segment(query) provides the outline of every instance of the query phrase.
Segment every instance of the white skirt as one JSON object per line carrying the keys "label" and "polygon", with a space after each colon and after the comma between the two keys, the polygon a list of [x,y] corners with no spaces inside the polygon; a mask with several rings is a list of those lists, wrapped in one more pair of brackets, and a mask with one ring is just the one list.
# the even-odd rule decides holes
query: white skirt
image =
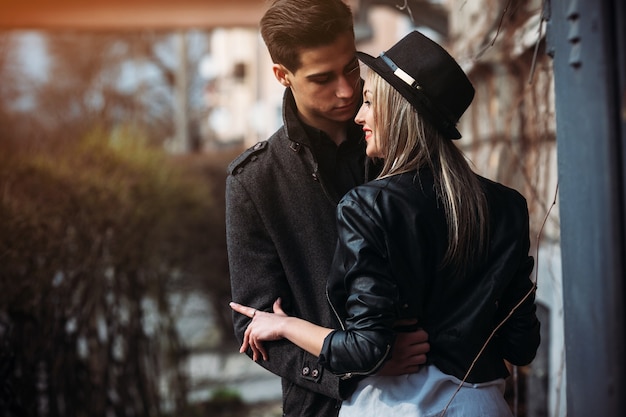
{"label": "white skirt", "polygon": [[423,368],[417,373],[398,376],[370,376],[361,381],[353,395],[347,400],[343,402],[339,413],[339,417],[387,417],[391,416],[414,417],[512,417],[512,413],[504,397],[505,380],[501,379],[479,384],[462,383],[458,378],[442,373],[434,364]]}

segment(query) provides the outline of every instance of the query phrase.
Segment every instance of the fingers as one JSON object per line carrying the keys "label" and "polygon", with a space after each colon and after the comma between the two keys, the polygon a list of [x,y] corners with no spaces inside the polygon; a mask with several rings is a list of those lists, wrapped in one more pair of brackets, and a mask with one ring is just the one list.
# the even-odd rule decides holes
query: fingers
{"label": "fingers", "polygon": [[253,361],[257,362],[261,358],[266,361],[268,360],[268,356],[266,350],[265,350],[262,342],[257,340],[253,338],[248,337],[242,345],[240,349],[240,353],[245,353],[249,347],[252,352],[252,357]]}
{"label": "fingers", "polygon": [[400,360],[393,358],[387,362],[385,364],[377,373],[377,375],[386,376],[396,376],[419,372],[421,368],[426,362],[426,355],[417,355]]}
{"label": "fingers", "polygon": [[[267,361],[268,357],[267,353],[263,346],[263,343],[254,336],[253,332],[252,325],[249,325],[245,330],[243,339],[242,344],[239,350],[240,353],[245,353],[249,348],[252,353],[252,357],[253,361],[258,362],[259,359],[262,358]],[[236,305],[236,307],[243,307],[245,306]],[[253,317],[256,311],[252,313]]]}
{"label": "fingers", "polygon": [[[250,318],[254,318],[255,314],[259,311],[256,308],[242,305],[234,302],[230,302],[229,305],[231,309]],[[282,306],[282,301],[280,297],[273,303],[273,312],[280,315],[287,316],[287,314],[283,311]]]}
{"label": "fingers", "polygon": [[251,330],[249,326],[245,331],[244,334],[242,344],[239,351],[241,353],[245,353],[250,346],[250,334]]}
{"label": "fingers", "polygon": [[[230,302],[229,305],[234,311],[253,319],[245,330],[243,340],[239,350],[240,353],[245,353],[250,349],[252,353],[252,358],[255,362],[261,359],[268,360],[268,354],[264,347],[263,342],[261,338],[263,334],[263,325],[259,325],[257,321],[254,320],[256,313],[262,313],[266,317],[272,317],[272,314],[267,312],[263,313],[255,308],[247,306],[234,302]],[[274,303],[273,308],[275,314],[287,316],[282,309],[280,296]],[[256,330],[253,334],[253,328],[257,322],[255,329],[260,326],[261,330]],[[266,335],[264,339],[268,340]],[[269,340],[276,340],[275,338]]]}
{"label": "fingers", "polygon": [[425,354],[430,351],[430,345],[428,342],[428,333],[422,329],[418,330],[410,333],[402,332],[398,333],[396,340],[397,351],[404,352],[408,356]]}
{"label": "fingers", "polygon": [[253,356],[252,358],[254,362],[258,362],[259,357],[258,350],[255,344],[253,343],[250,345],[252,350]]}
{"label": "fingers", "polygon": [[239,350],[240,353],[245,353],[246,351],[249,347],[249,342],[247,337],[244,337],[244,339],[241,346]]}
{"label": "fingers", "polygon": [[426,343],[428,340],[428,334],[425,330],[421,329],[420,329],[416,331],[408,334],[413,336],[412,341],[413,339],[413,343],[421,344],[422,343]]}
{"label": "fingers", "polygon": [[411,367],[418,368],[426,363],[427,359],[427,358],[426,354],[419,354],[421,355],[417,355],[410,358],[409,359],[407,363],[407,366]]}
{"label": "fingers", "polygon": [[427,362],[427,354],[430,350],[430,345],[428,342],[428,334],[423,329],[419,329],[411,332],[401,332],[397,333],[396,340],[394,344],[392,354],[390,359],[381,370],[381,374],[388,375],[398,375],[415,372],[418,372],[421,366]]}
{"label": "fingers", "polygon": [[257,310],[256,308],[245,306],[242,305],[234,302],[230,302],[229,305],[233,310],[246,316],[252,318],[256,312]]}
{"label": "fingers", "polygon": [[244,335],[244,339],[240,348],[239,353],[245,353],[249,348],[252,353],[252,357],[253,361],[257,362],[261,356],[265,360],[267,360],[268,356],[261,342],[252,337],[248,328]]}
{"label": "fingers", "polygon": [[252,346],[253,354],[253,359],[255,362],[259,360],[259,356],[263,358],[263,360],[268,360],[268,356],[263,346],[263,343],[259,341],[255,340],[254,340],[251,346]]}
{"label": "fingers", "polygon": [[419,372],[421,368],[421,365],[408,365],[398,372],[402,375],[406,374],[410,374]]}
{"label": "fingers", "polygon": [[397,337],[402,339],[405,344],[409,345],[413,345],[427,343],[428,339],[428,334],[424,329],[420,329],[410,332],[399,332]]}
{"label": "fingers", "polygon": [[284,316],[288,316],[287,315],[282,308],[282,300],[280,297],[274,302],[273,307],[273,312],[276,314]]}
{"label": "fingers", "polygon": [[426,354],[421,354],[423,355],[418,355],[416,358],[416,362],[419,366],[424,365],[427,363],[428,358]]}
{"label": "fingers", "polygon": [[411,319],[408,318],[404,319],[399,319],[394,322],[394,327],[404,327],[408,326],[417,325],[418,322],[417,319]]}

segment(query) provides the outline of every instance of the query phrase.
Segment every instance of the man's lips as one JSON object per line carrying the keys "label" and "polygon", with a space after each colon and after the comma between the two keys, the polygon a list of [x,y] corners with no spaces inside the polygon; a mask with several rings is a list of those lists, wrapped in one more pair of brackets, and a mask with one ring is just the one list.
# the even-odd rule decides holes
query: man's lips
{"label": "man's lips", "polygon": [[355,104],[356,103],[353,102],[340,106],[335,107],[335,110],[339,111],[343,111],[352,110],[355,108]]}

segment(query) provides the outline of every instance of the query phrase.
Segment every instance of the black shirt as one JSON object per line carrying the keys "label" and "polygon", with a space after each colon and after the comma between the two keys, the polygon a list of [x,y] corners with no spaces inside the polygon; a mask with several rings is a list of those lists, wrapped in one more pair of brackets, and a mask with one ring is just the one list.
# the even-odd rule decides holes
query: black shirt
{"label": "black shirt", "polygon": [[365,163],[364,158],[355,158],[354,154],[362,154],[364,143],[362,137],[363,133],[360,126],[349,122],[348,127],[347,139],[338,146],[334,143],[326,133],[318,129],[305,125],[305,130],[311,141],[313,151],[317,160],[319,174],[325,179],[325,183],[334,196],[337,201],[348,191],[357,185],[362,184],[365,180]]}

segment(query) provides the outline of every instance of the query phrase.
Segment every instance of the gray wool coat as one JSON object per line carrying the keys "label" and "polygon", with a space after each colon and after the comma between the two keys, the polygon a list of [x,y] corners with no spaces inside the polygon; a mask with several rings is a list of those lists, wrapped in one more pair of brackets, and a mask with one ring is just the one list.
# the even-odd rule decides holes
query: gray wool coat
{"label": "gray wool coat", "polygon": [[[337,240],[336,219],[336,206],[341,197],[330,185],[333,179],[324,177],[305,127],[299,121],[291,92],[287,88],[283,105],[284,125],[266,141],[259,142],[236,158],[229,166],[226,190],[226,220],[229,266],[233,301],[262,310],[271,311],[273,302],[280,296],[286,313],[331,328],[340,326],[332,313],[326,297],[326,283]],[[268,361],[259,360],[259,364],[282,378],[283,398],[283,412],[285,416],[336,416],[341,400],[352,392],[354,381],[342,381],[319,364],[317,358],[285,340],[267,343]],[[365,143],[360,140],[361,130],[355,125],[351,127],[358,136],[359,146],[354,146],[347,158],[363,167],[361,176],[354,185],[364,182],[366,175]],[[235,335],[240,343],[250,319],[234,312],[233,317]]]}

